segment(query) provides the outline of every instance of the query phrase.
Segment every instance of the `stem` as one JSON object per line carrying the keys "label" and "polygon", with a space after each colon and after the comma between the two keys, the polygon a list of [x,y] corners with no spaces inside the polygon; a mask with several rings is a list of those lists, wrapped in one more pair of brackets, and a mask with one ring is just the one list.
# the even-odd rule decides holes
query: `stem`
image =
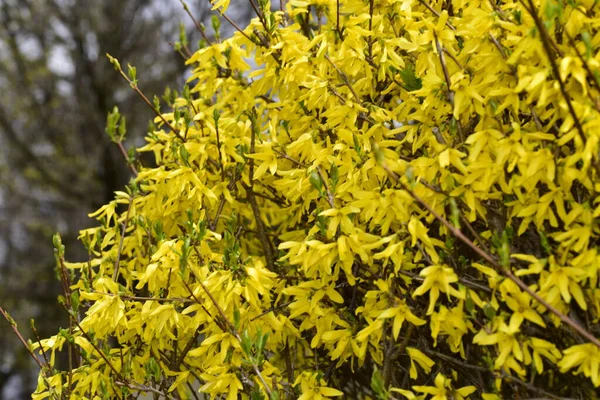
{"label": "stem", "polygon": [[167,298],[145,297],[138,296],[120,295],[112,293],[96,292],[90,292],[93,294],[98,294],[108,296],[114,296],[112,297],[118,296],[121,300],[132,301],[155,301],[161,303],[173,302],[186,303],[193,303],[194,300],[186,298]]}
{"label": "stem", "polygon": [[129,220],[131,210],[133,202],[133,198],[130,198],[130,200],[127,211],[125,220],[122,225],[121,235],[119,243],[118,251],[113,274],[113,281],[117,282],[118,277],[119,273],[119,266],[122,253],[123,246],[126,230]]}
{"label": "stem", "polygon": [[119,67],[118,71],[121,76],[127,81],[130,86],[142,99],[148,106],[165,124],[182,142],[185,142],[185,138],[183,138],[179,132],[175,129],[154,106],[144,94],[137,86],[137,84],[134,84],[124,72]]}
{"label": "stem", "polygon": [[[440,17],[440,13],[436,10],[424,0],[419,0],[419,2],[423,5],[431,12],[439,18]],[[447,22],[445,23],[447,27],[453,30],[457,30],[456,29],[449,21],[445,21]]]}
{"label": "stem", "polygon": [[44,366],[41,362],[35,355],[27,342],[23,337],[19,331],[16,323],[0,305],[0,313],[9,324],[11,328],[15,334],[39,367],[44,371]]}
{"label": "stem", "polygon": [[135,166],[129,161],[129,157],[125,148],[122,142],[120,140],[116,142],[116,143],[121,153],[125,159],[134,177],[138,177],[138,172]]}
{"label": "stem", "polygon": [[[65,297],[65,301],[66,307],[74,313],[71,302],[71,291],[70,287],[71,285],[67,270],[64,261],[64,256],[61,254],[59,254],[58,258],[60,266],[61,280]],[[68,340],[68,364],[69,368],[68,379],[68,391],[71,392],[73,373],[73,348],[70,340]],[[73,335],[73,322],[75,318],[69,311],[69,335]]]}
{"label": "stem", "polygon": [[184,9],[194,23],[197,29],[200,33],[205,41],[210,45],[212,44],[208,37],[206,35],[205,31],[194,17],[191,12],[188,6],[184,0],[180,0],[181,3]]}
{"label": "stem", "polygon": [[335,208],[334,201],[334,197],[331,192],[328,184],[327,184],[323,174],[320,167],[317,167],[316,169],[326,191],[327,195],[328,202],[332,208]]}
{"label": "stem", "polygon": [[[79,329],[86,339],[90,344],[96,351],[105,362],[109,368],[113,371],[118,379],[125,381],[124,377],[122,376],[120,372],[116,370],[116,369],[108,359],[104,353],[99,349],[85,330],[81,326],[78,321],[74,320],[75,323]],[[70,314],[69,308],[65,310]]]}
{"label": "stem", "polygon": [[346,74],[334,64],[327,54],[325,54],[325,57],[328,62],[334,67],[344,82],[347,87],[348,87],[358,103],[360,104],[361,100],[359,96],[353,87],[348,78]]}

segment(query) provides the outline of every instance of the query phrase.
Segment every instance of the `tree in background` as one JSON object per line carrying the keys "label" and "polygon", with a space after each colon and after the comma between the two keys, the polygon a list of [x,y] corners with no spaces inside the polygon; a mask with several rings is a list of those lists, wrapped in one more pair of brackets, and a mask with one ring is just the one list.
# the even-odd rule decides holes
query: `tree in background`
{"label": "tree in background", "polygon": [[[132,176],[117,146],[111,143],[105,132],[106,117],[115,104],[128,115],[129,144],[141,145],[151,114],[128,86],[116,79],[114,70],[103,54],[107,51],[144,69],[143,90],[151,96],[163,94],[165,85],[181,86],[186,68],[183,58],[174,51],[172,42],[180,41],[180,21],[187,21],[185,29],[195,43],[202,39],[179,3],[142,0],[89,1],[85,0],[0,0],[0,187],[0,302],[13,310],[25,327],[29,318],[36,317],[39,333],[44,336],[67,324],[67,319],[56,309],[55,300],[61,284],[56,279],[50,237],[56,229],[60,230],[74,257],[88,257],[83,248],[76,245],[77,231],[89,225],[86,214],[112,199],[114,191],[123,187]],[[23,352],[15,351],[15,339],[5,324],[0,324],[0,399],[4,388],[12,378],[13,386],[23,386],[23,398],[29,398],[31,391],[31,360],[24,358]],[[207,1],[190,4],[190,11],[210,26],[210,5]],[[247,20],[248,10],[242,6],[235,17]]]}

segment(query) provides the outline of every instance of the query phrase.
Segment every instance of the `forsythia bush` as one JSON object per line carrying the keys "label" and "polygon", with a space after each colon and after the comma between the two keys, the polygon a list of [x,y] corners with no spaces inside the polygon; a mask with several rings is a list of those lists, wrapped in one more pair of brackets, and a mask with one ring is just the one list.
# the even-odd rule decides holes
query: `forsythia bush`
{"label": "forsythia bush", "polygon": [[[141,167],[131,187],[92,215],[101,225],[80,233],[91,259],[81,263],[65,263],[59,237],[54,240],[66,295],[62,299],[72,324],[51,339],[34,340],[30,349],[45,358],[34,399],[128,399],[143,391],[156,398],[269,399],[440,399],[597,398],[600,385],[600,252],[600,147],[600,9],[593,0],[443,0],[293,0],[272,6],[267,0],[259,0],[253,22],[225,41],[217,36],[186,60],[194,71],[181,95],[171,91],[152,105],[159,113],[141,151],[154,153],[156,168]],[[125,130],[122,117],[112,113],[107,130],[118,140]],[[136,69],[123,72],[117,59],[111,62],[137,91]],[[68,350],[70,360],[58,371],[57,350]],[[228,0],[213,3],[223,22]]]}

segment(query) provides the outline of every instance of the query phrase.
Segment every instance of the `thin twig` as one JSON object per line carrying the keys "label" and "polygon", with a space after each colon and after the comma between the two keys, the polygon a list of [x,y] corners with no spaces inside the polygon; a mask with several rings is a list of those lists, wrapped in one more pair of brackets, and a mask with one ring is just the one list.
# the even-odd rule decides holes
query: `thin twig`
{"label": "thin twig", "polygon": [[[430,11],[439,18],[440,17],[440,13],[436,10],[424,0],[419,0],[419,2],[423,5]],[[456,30],[456,28],[448,21],[446,21],[446,27],[447,25],[449,29]]]}
{"label": "thin twig", "polygon": [[[67,308],[73,312],[76,311],[72,308],[71,299],[71,284],[66,266],[65,267],[64,254],[59,250],[58,258],[60,270],[61,278],[65,299],[65,303]],[[67,341],[68,347],[67,346],[68,354],[68,365],[69,369],[68,374],[68,391],[71,391],[73,375],[73,345],[70,340]],[[69,335],[73,335],[73,322],[75,318],[70,312],[69,314]]]}
{"label": "thin twig", "polygon": [[358,103],[360,104],[361,103],[361,99],[353,87],[348,78],[346,74],[338,67],[335,64],[329,57],[326,53],[325,58],[334,68],[338,73],[344,82],[347,87],[348,87]]}
{"label": "thin twig", "polygon": [[[568,40],[570,45],[575,51],[583,66],[587,73],[589,78],[591,78],[592,86],[600,93],[600,83],[596,75],[592,71],[587,61],[580,52],[572,36],[571,36],[566,29],[564,32]],[[591,91],[588,91],[588,95],[596,107],[596,109],[600,111],[600,108],[597,100],[591,98]]]}
{"label": "thin twig", "polygon": [[122,300],[129,301],[153,301],[161,303],[173,302],[184,303],[194,303],[194,300],[187,298],[163,298],[149,297],[139,296],[121,295],[112,293],[100,292],[91,292],[91,294],[96,294],[114,297],[118,297]]}
{"label": "thin twig", "polygon": [[124,73],[120,66],[117,70],[121,76],[125,79],[130,86],[147,105],[179,139],[183,142],[185,142],[185,138],[181,136],[181,134],[176,130],[174,126],[169,123],[164,117],[154,106],[141,90],[138,87],[135,83],[130,80],[128,76]]}
{"label": "thin twig", "polygon": [[31,323],[31,327],[41,352],[47,366],[50,368],[50,363],[45,351],[44,350],[41,341],[41,339],[37,330],[34,323],[34,321],[32,318]]}
{"label": "thin twig", "polygon": [[125,234],[129,220],[131,210],[133,202],[133,198],[130,198],[130,200],[127,211],[125,219],[122,225],[121,234],[119,241],[119,244],[117,256],[115,263],[113,274],[113,281],[116,282],[118,278],[120,261],[122,253]]}
{"label": "thin twig", "polygon": [[340,25],[340,0],[336,0],[336,30],[338,34],[340,39],[343,39],[342,30],[341,32]]}
{"label": "thin twig", "polygon": [[288,306],[289,304],[293,303],[293,301],[289,301],[280,305],[272,307],[255,317],[250,320],[252,322],[270,313],[283,308],[284,307]]}
{"label": "thin twig", "polygon": [[333,208],[335,208],[334,200],[334,196],[330,190],[329,186],[326,182],[324,175],[322,172],[320,167],[316,167],[316,170],[323,184],[327,194],[327,197],[329,205]]}
{"label": "thin twig", "polygon": [[39,367],[44,371],[44,366],[41,362],[35,355],[27,342],[23,337],[19,331],[16,323],[8,313],[0,306],[0,313],[9,324],[11,328],[20,341],[31,356]]}
{"label": "thin twig", "polygon": [[172,396],[167,394],[163,391],[160,391],[152,387],[136,383],[126,383],[128,382],[115,381],[115,384],[119,386],[124,386],[129,388],[133,390],[145,392],[151,392],[165,397],[170,400],[177,400],[176,398]]}
{"label": "thin twig", "polygon": [[184,9],[194,23],[197,29],[200,33],[205,41],[210,45],[212,44],[208,37],[207,37],[205,32],[201,25],[198,22],[194,17],[191,12],[188,6],[184,0],[180,0],[181,3]]}
{"label": "thin twig", "polygon": [[250,42],[255,43],[236,23],[224,13],[219,9],[218,10],[218,11],[223,18],[235,29],[249,40]]}
{"label": "thin twig", "polygon": [[458,67],[468,73],[469,72],[458,60],[449,50],[444,47],[442,48],[443,52],[449,56],[455,63]]}
{"label": "thin twig", "polygon": [[200,329],[197,329],[192,337],[181,352],[180,356],[174,367],[177,368],[182,364],[189,351],[190,351],[200,334]]}
{"label": "thin twig", "polygon": [[138,177],[138,172],[135,166],[130,162],[129,157],[125,148],[123,144],[120,140],[116,142],[116,143],[120,151],[128,165],[134,177]]}
{"label": "thin twig", "polygon": [[221,143],[220,139],[218,122],[219,118],[215,118],[215,128],[217,144],[217,148],[218,152],[219,162],[218,162],[220,170],[221,180],[223,183],[225,180],[225,175],[221,147]]}
{"label": "thin twig", "polygon": [[[116,370],[116,369],[108,359],[104,353],[100,350],[89,335],[81,326],[77,320],[73,320],[79,329],[82,334],[90,344],[96,351],[105,362],[110,369],[115,373],[116,377],[124,382],[126,381],[119,371]],[[66,311],[70,314],[70,310],[65,307]]]}

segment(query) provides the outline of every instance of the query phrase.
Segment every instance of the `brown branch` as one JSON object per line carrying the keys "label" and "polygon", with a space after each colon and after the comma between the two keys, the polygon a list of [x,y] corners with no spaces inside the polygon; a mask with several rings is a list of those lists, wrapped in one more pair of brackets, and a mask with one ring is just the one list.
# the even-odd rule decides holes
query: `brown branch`
{"label": "brown branch", "polygon": [[[100,350],[89,335],[81,326],[77,320],[73,320],[79,329],[82,334],[94,349],[100,356],[105,362],[110,369],[115,373],[116,377],[124,382],[126,381],[119,371],[116,370],[116,369],[108,359],[104,353]],[[65,307],[68,314],[71,315],[71,311]]]}
{"label": "brown branch", "polygon": [[51,395],[57,399],[61,399],[52,389],[52,387],[47,377],[46,371],[51,369],[51,367],[47,360],[46,356],[39,340],[39,336],[37,336],[37,330],[36,333],[37,338],[40,346],[40,350],[44,356],[44,358],[46,361],[46,365],[43,365],[19,331],[17,324],[11,316],[0,305],[0,313],[9,324],[11,328],[17,337],[28,353],[35,362],[39,367],[41,371],[41,375]]}
{"label": "brown branch", "polygon": [[550,304],[538,294],[531,289],[508,269],[502,266],[489,254],[476,245],[469,239],[458,229],[440,215],[424,201],[413,192],[407,185],[400,181],[399,177],[384,164],[384,168],[393,180],[403,188],[415,200],[440,222],[456,237],[466,244],[477,254],[491,265],[497,270],[507,277],[544,307],[566,324],[575,330],[583,337],[595,345],[600,349],[600,341],[571,318],[561,312],[556,308]]}
{"label": "brown branch", "polygon": [[[182,142],[185,142],[185,138],[176,130],[174,126],[169,123],[164,117],[154,106],[145,95],[138,87],[136,83],[132,82],[129,78],[123,71],[119,65],[118,69],[116,66],[117,71],[130,86],[147,105],[163,122]],[[107,54],[112,63],[113,57]],[[113,65],[117,65],[114,63],[113,61]]]}
{"label": "brown branch", "polygon": [[[600,83],[596,75],[592,72],[591,68],[588,63],[580,52],[572,36],[571,36],[566,29],[564,32],[568,40],[570,45],[575,51],[583,66],[587,73],[589,78],[591,78],[592,86],[600,93]],[[597,100],[591,98],[591,94],[588,90],[588,95],[596,107],[597,110],[600,111],[600,108]]]}
{"label": "brown branch", "polygon": [[[63,250],[59,249],[57,256],[59,263],[61,278],[61,282],[63,286],[66,307],[70,310],[69,315],[69,335],[73,335],[73,321],[77,322],[74,315],[75,311],[72,306],[71,301],[71,284],[66,266],[65,266]],[[68,365],[69,369],[68,374],[68,391],[71,391],[73,375],[73,345],[70,340],[67,341],[68,347]],[[62,242],[58,244],[62,247]]]}
{"label": "brown branch", "polygon": [[[250,42],[255,43],[236,23],[224,13],[219,9],[218,10],[218,11],[223,18],[235,29],[249,40]],[[210,2],[210,0],[209,0],[209,4]]]}
{"label": "brown branch", "polygon": [[458,67],[468,73],[470,72],[458,61],[458,60],[451,52],[444,47],[443,48],[443,52],[449,56],[455,63]]}
{"label": "brown branch", "polygon": [[189,352],[192,348],[195,342],[200,334],[200,329],[197,329],[192,337],[181,352],[179,359],[176,362],[175,368],[179,368],[179,367],[183,362],[185,358]]}
{"label": "brown branch", "polygon": [[19,331],[16,323],[12,317],[0,306],[0,313],[9,324],[11,328],[19,340],[43,372],[45,366],[41,362],[35,355],[27,342],[24,338]]}
{"label": "brown branch", "polygon": [[270,313],[278,310],[283,308],[292,303],[293,303],[293,301],[289,301],[280,305],[272,307],[255,317],[250,320],[252,322]]}
{"label": "brown branch", "polygon": [[31,321],[31,328],[33,332],[37,342],[40,349],[40,351],[45,361],[46,366],[50,369],[50,363],[45,351],[44,350],[42,346],[41,339],[35,325],[33,318]]}
{"label": "brown branch", "polygon": [[138,172],[135,166],[130,162],[129,157],[125,148],[122,142],[120,140],[116,142],[116,143],[120,151],[128,165],[134,177],[138,177]]}
{"label": "brown branch", "polygon": [[165,298],[147,297],[139,296],[121,295],[112,293],[98,292],[91,292],[91,294],[98,294],[108,296],[118,297],[123,300],[128,301],[153,301],[161,303],[173,302],[186,303],[193,303],[194,300],[187,298]]}
{"label": "brown branch", "polygon": [[207,37],[205,32],[201,25],[198,22],[194,17],[191,12],[188,6],[184,0],[180,0],[181,3],[184,9],[190,18],[191,18],[195,25],[197,29],[200,33],[205,41],[210,45],[212,44],[208,37]]}
{"label": "brown branch", "polygon": [[[436,10],[424,0],[419,0],[419,2],[423,5],[436,16],[439,18],[440,17],[440,13]],[[456,30],[456,28],[448,21],[446,21],[446,26],[451,29],[454,30]]]}
{"label": "brown branch", "polygon": [[130,389],[138,391],[147,392],[151,392],[165,397],[170,400],[177,400],[176,398],[167,394],[163,391],[160,391],[156,389],[149,386],[144,385],[137,383],[132,383],[117,381],[115,381],[115,384],[119,386],[124,386],[129,388]]}

